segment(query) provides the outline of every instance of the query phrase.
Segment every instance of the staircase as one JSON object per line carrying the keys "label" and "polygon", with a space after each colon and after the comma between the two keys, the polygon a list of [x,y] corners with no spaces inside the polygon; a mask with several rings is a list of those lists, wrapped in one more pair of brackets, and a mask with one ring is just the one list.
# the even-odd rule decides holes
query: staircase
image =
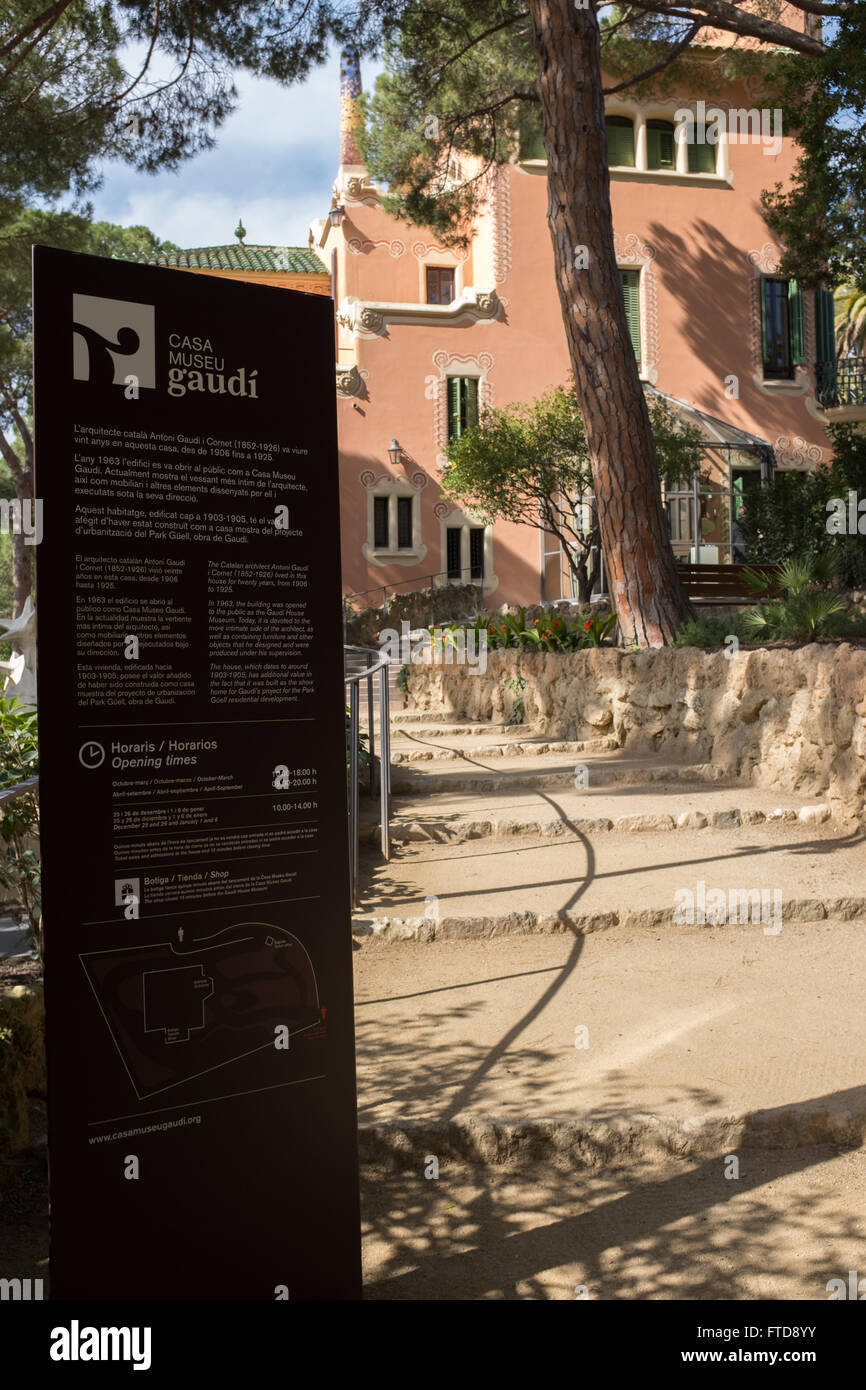
{"label": "staircase", "polygon": [[536,1151],[608,1154],[678,1146],[689,1153],[739,1142],[860,1141],[866,1132],[866,1104],[857,1052],[844,1039],[861,1033],[866,885],[862,836],[836,824],[821,801],[725,783],[711,767],[629,754],[603,741],[555,743],[525,727],[472,723],[453,715],[397,712],[393,731],[394,853],[386,865],[371,846],[363,854],[360,905],[355,918],[361,1120],[370,1146],[418,1156],[425,1146],[501,1159],[530,1141]]}

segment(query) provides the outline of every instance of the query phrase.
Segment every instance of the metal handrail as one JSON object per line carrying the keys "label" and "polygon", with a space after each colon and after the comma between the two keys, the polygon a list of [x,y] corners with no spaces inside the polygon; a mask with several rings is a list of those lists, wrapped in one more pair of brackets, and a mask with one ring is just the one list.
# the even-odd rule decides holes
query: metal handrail
{"label": "metal handrail", "polygon": [[373,586],[366,590],[344,594],[344,601],[355,598],[364,597],[368,594],[380,592],[384,596],[389,589],[395,589],[404,584],[411,584],[422,585],[439,578],[448,577],[448,570],[422,576],[414,576],[402,581],[393,581],[389,584]]}
{"label": "metal handrail", "polygon": [[359,749],[360,723],[360,683],[365,680],[367,689],[367,717],[371,766],[371,796],[376,796],[376,776],[373,679],[378,673],[378,696],[380,741],[379,770],[380,824],[382,854],[386,861],[390,860],[390,814],[391,792],[390,737],[390,692],[388,676],[390,658],[380,650],[345,644],[344,653],[354,653],[364,657],[365,668],[351,675],[344,674],[344,683],[349,689],[349,840],[352,907],[357,906],[359,874]]}
{"label": "metal handrail", "polygon": [[[343,628],[344,644],[346,639],[348,618],[351,611],[355,615],[362,610],[350,609],[350,600],[366,597],[371,594],[381,594],[383,616],[387,617],[389,597],[387,592],[406,585],[415,585],[417,591],[421,592],[426,585],[428,592],[430,626],[434,621],[434,596],[437,590],[436,580],[451,578],[449,571],[445,570],[430,575],[410,577],[401,581],[393,581],[388,584],[374,586],[367,590],[344,594],[343,599]],[[484,578],[473,579],[471,575],[471,566],[461,566],[460,586],[479,587],[483,591]],[[462,579],[463,572],[469,570],[469,579]],[[444,590],[446,586],[438,586]]]}
{"label": "metal handrail", "polygon": [[866,405],[866,356],[851,356],[834,360],[815,363],[816,397],[819,405],[826,409],[842,406]]}

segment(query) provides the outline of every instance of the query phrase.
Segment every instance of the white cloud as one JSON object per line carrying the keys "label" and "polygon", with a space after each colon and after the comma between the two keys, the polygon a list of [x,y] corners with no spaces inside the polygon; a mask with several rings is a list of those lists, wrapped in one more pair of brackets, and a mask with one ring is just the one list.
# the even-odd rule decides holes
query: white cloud
{"label": "white cloud", "polygon": [[247,244],[306,245],[310,220],[326,215],[339,157],[339,61],[335,55],[302,86],[287,89],[272,81],[238,74],[239,109],[218,131],[216,148],[186,163],[175,173],[143,175],[116,161],[106,165],[104,186],[92,197],[95,217],[125,225],[146,224],[158,236],[188,247],[231,243],[239,216],[247,229]]}

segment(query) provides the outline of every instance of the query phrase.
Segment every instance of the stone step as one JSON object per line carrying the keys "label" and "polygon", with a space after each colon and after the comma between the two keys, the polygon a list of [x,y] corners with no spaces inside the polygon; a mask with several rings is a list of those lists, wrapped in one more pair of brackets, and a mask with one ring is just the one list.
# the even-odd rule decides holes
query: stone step
{"label": "stone step", "polygon": [[[355,931],[429,940],[449,936],[484,937],[519,934],[588,933],[618,927],[674,928],[691,892],[697,914],[701,893],[723,893],[727,913],[751,913],[750,899],[735,895],[756,893],[758,920],[728,929],[761,935],[764,925],[776,926],[777,903],[781,905],[781,920],[839,921],[866,916],[866,880],[861,839],[832,825],[768,822],[725,829],[682,829],[665,837],[653,832],[582,832],[554,840],[519,839],[504,846],[496,838],[452,844],[428,842],[395,845],[390,863],[368,853],[362,864],[360,903],[355,922]],[[769,922],[761,918],[761,893]],[[718,896],[707,898],[710,907],[719,902]]]}
{"label": "stone step", "polygon": [[416,764],[398,763],[392,767],[392,790],[395,795],[427,797],[437,793],[481,793],[492,796],[536,789],[574,788],[576,776],[593,787],[620,785],[654,785],[662,783],[713,783],[726,781],[720,769],[708,764],[665,761],[654,755],[631,755],[621,750],[598,746],[605,740],[589,740],[582,744],[571,744],[571,753],[512,753],[509,757],[478,755],[453,758],[424,759]]}
{"label": "stone step", "polygon": [[[394,726],[425,724],[442,725],[448,724],[457,725],[471,722],[463,717],[450,711],[433,710],[429,711],[414,709],[396,711],[391,718]],[[514,727],[502,723],[498,725],[492,722],[484,727],[496,728],[503,728]]]}
{"label": "stone step", "polygon": [[391,748],[391,760],[394,765],[423,762],[445,762],[472,759],[539,758],[552,755],[558,757],[595,752],[616,751],[617,745],[614,739],[602,739],[586,741],[548,741],[541,739],[536,741],[472,742],[461,744],[454,740],[452,747],[420,747],[417,740],[411,741],[394,739]]}
{"label": "stone step", "polygon": [[[394,799],[391,837],[394,842],[420,842],[461,843],[468,840],[530,838],[566,840],[577,834],[592,834],[609,831],[634,833],[692,830],[712,831],[765,824],[799,824],[814,828],[832,820],[831,806],[816,800],[805,802],[798,797],[772,795],[755,788],[678,784],[625,786],[611,791],[595,788],[580,792],[569,788],[547,796],[534,792],[497,798],[440,794],[426,798]],[[378,830],[372,827],[369,839],[378,839]]]}
{"label": "stone step", "polygon": [[754,928],[654,931],[619,926],[601,934],[397,944],[367,940],[354,955],[359,1104],[361,1128],[380,1127],[378,1142],[397,1148],[392,1136],[411,1127],[410,1148],[430,1137],[429,1154],[475,1151],[495,1162],[537,1143],[588,1164],[619,1157],[645,1143],[679,1152],[732,1149],[749,1143],[862,1142],[866,1136],[862,1003],[866,989],[864,922],[789,923],[778,936]]}
{"label": "stone step", "polygon": [[[395,719],[392,734],[393,740],[402,742],[406,739],[459,739],[463,737],[489,737],[495,741],[519,741],[535,737],[531,729],[524,725],[515,725],[471,722],[455,723],[398,723]],[[543,734],[539,734],[538,738],[543,738]]]}

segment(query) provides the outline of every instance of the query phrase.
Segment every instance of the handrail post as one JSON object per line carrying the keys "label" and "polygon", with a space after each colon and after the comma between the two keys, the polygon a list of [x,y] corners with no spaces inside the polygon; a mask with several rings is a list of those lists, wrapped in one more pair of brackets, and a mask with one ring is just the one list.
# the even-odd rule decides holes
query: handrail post
{"label": "handrail post", "polygon": [[[369,732],[370,778],[370,795],[375,799],[376,789],[375,746],[374,712],[373,676],[369,673],[366,678],[367,700],[367,717]],[[370,658],[373,654],[365,658],[368,673],[373,663]]]}
{"label": "handrail post", "polygon": [[389,714],[389,667],[386,663],[379,670],[380,745],[380,821],[382,854],[386,861],[390,861],[390,737]]}
{"label": "handrail post", "polygon": [[349,758],[349,825],[352,907],[357,906],[358,898],[359,865],[358,784],[359,765],[358,748],[359,722],[359,696],[358,683],[352,680],[349,693],[350,705],[349,730],[350,747]]}

